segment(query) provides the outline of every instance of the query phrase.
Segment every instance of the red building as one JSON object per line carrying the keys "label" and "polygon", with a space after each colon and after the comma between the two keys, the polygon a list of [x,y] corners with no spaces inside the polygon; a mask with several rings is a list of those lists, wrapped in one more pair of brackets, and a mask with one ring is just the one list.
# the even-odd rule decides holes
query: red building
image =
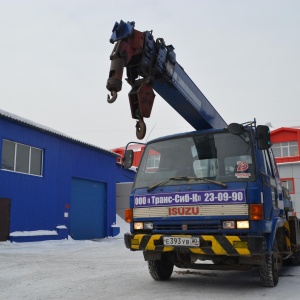
{"label": "red building", "polygon": [[282,185],[288,188],[290,192],[294,204],[294,208],[298,215],[300,215],[300,157],[299,153],[300,137],[300,128],[288,128],[282,127],[271,132],[271,139],[273,152],[277,162]]}

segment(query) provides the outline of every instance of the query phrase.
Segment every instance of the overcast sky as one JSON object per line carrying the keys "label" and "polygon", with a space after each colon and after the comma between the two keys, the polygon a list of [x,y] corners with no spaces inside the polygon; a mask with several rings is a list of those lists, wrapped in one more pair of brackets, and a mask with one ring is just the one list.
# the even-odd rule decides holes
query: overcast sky
{"label": "overcast sky", "polygon": [[[131,117],[127,93],[131,89],[123,79],[123,89],[115,103],[108,105],[106,85],[110,66],[109,57],[113,48],[109,41],[114,23],[121,20],[135,22],[138,31],[153,30],[154,38],[163,37],[166,43],[174,46],[178,62],[222,116],[227,123],[251,121],[255,118],[259,124],[271,123],[274,128],[300,125],[300,1],[284,0],[244,0],[163,0],[127,0],[102,1],[82,0],[0,0],[0,108],[9,112],[50,127],[81,140],[109,149],[124,145],[130,141],[135,141],[135,121]],[[145,119],[148,129],[144,141],[165,135],[193,130],[191,126],[157,95],[150,119]]]}

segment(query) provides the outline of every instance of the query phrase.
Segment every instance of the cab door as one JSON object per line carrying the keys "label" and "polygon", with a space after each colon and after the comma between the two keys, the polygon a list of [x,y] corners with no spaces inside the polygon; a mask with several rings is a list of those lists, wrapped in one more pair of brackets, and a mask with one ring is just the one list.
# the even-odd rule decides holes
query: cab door
{"label": "cab door", "polygon": [[263,152],[264,156],[265,168],[265,172],[262,173],[263,200],[264,202],[264,215],[266,220],[270,220],[274,215],[279,215],[278,199],[277,184],[276,178],[277,178],[274,168],[273,156],[271,150],[264,150]]}

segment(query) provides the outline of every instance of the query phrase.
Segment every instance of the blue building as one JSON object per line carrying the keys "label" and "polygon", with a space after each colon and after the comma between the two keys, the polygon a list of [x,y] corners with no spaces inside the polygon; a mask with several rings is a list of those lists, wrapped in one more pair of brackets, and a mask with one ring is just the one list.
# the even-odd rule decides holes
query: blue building
{"label": "blue building", "polygon": [[38,124],[7,112],[0,109],[0,143],[1,159],[0,182],[0,240],[23,241],[34,241],[50,239],[62,239],[70,236],[75,239],[96,239],[117,235],[120,229],[115,226],[116,216],[116,182],[130,182],[134,176],[134,172],[122,170],[116,163],[116,153],[76,140],[50,128]]}

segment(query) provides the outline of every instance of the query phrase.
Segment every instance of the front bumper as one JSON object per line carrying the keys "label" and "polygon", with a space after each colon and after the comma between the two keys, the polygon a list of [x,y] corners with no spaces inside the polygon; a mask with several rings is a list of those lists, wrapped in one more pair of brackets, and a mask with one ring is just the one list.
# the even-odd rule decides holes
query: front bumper
{"label": "front bumper", "polygon": [[193,237],[200,237],[200,247],[178,246],[165,246],[163,243],[163,236],[186,237],[192,237],[191,235],[182,235],[142,234],[136,234],[126,233],[124,236],[124,241],[127,248],[133,251],[141,250],[146,251],[166,252],[175,251],[180,251],[189,252],[200,255],[214,255],[237,256],[242,256],[263,255],[265,252],[265,239],[261,236],[234,236],[212,235],[198,235]]}

